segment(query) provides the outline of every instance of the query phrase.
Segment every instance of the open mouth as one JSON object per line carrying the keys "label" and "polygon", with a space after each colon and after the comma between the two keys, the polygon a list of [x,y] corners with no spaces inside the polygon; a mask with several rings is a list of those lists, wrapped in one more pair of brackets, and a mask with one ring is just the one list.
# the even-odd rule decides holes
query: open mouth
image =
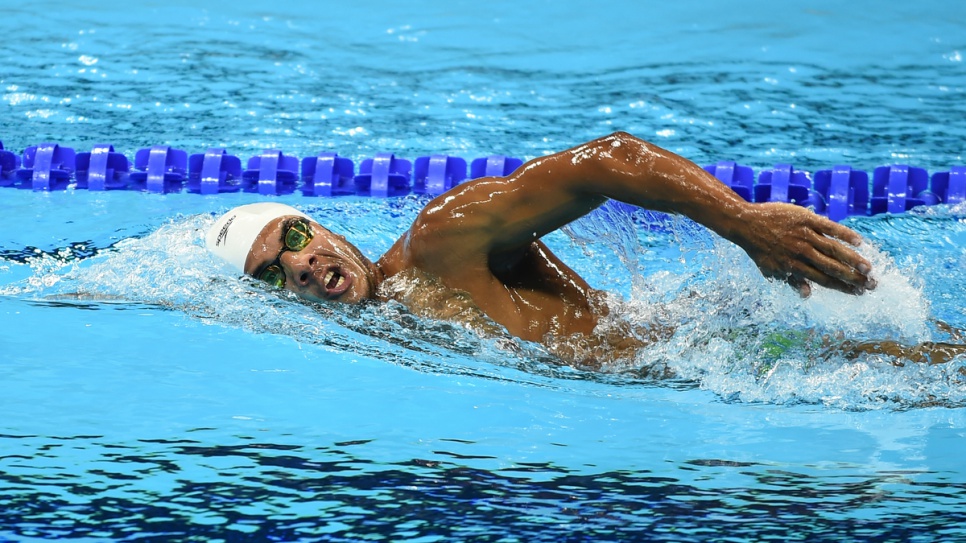
{"label": "open mouth", "polygon": [[345,280],[344,277],[334,270],[330,270],[324,277],[325,288],[328,290],[332,290],[343,284]]}
{"label": "open mouth", "polygon": [[346,291],[350,286],[351,281],[349,277],[343,274],[339,268],[331,268],[326,271],[321,282],[327,294],[332,297],[340,295]]}

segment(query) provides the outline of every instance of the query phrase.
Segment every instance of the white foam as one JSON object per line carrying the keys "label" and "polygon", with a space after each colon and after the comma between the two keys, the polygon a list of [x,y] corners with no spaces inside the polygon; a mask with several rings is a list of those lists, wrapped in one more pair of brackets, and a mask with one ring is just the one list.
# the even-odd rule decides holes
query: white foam
{"label": "white foam", "polygon": [[[777,355],[768,349],[771,338],[808,331],[858,340],[881,339],[920,341],[930,338],[930,305],[917,278],[915,261],[899,263],[870,243],[859,251],[873,262],[878,289],[859,298],[815,287],[811,299],[803,300],[785,284],[765,280],[742,250],[720,239],[710,243],[707,235],[683,222],[673,223],[671,234],[651,234],[645,229],[628,227],[626,216],[617,223],[597,218],[572,231],[600,275],[600,287],[623,280],[627,300],[610,299],[624,323],[663,323],[677,326],[674,336],[608,368],[618,373],[664,363],[680,377],[730,400],[781,403],[818,403],[845,409],[900,408],[941,400],[954,405],[966,402],[966,391],[958,371],[966,366],[966,359],[939,366],[908,365],[899,368],[886,356],[865,356],[855,360],[823,352],[821,341],[807,341]],[[513,380],[559,385],[558,379],[570,376],[567,369],[557,369],[543,349],[525,342],[488,341],[458,326],[417,318],[396,304],[333,309],[324,304],[308,304],[241,276],[204,250],[202,237],[214,220],[205,215],[175,219],[147,236],[128,239],[80,263],[43,254],[31,261],[31,276],[3,289],[3,294],[43,298],[80,294],[93,299],[123,300],[164,306],[216,325],[289,336],[301,343],[365,355],[431,372],[450,371],[504,380],[512,369]]]}
{"label": "white foam", "polygon": [[936,401],[937,396],[954,405],[966,397],[957,369],[966,366],[964,357],[942,366],[894,365],[902,362],[885,355],[865,355],[850,360],[833,347],[847,341],[893,340],[911,344],[932,339],[930,305],[913,262],[900,263],[870,242],[858,249],[872,263],[878,288],[859,297],[814,286],[811,297],[805,300],[784,283],[764,279],[750,259],[735,246],[718,238],[710,249],[703,240],[690,241],[686,235],[678,235],[683,247],[681,257],[687,264],[683,273],[662,271],[641,278],[650,287],[635,289],[623,308],[627,319],[642,323],[657,317],[678,327],[671,340],[646,348],[635,362],[610,365],[610,370],[621,371],[637,366],[665,363],[679,376],[730,400],[777,403],[816,403],[847,409],[899,408]]}
{"label": "white foam", "polygon": [[898,267],[891,257],[870,243],[864,243],[857,251],[873,264],[873,276],[877,282],[877,288],[860,296],[854,296],[823,288],[814,288],[812,296],[803,304],[808,320],[829,330],[839,330],[848,337],[865,335],[876,332],[904,342],[921,342],[930,340],[929,319],[929,303],[913,269]]}

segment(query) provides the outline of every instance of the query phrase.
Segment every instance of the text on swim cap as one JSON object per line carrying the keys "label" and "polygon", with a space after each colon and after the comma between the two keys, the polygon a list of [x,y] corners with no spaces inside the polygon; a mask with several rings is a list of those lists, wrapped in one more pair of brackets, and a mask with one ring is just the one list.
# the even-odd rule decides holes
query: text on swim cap
{"label": "text on swim cap", "polygon": [[221,229],[217,237],[215,245],[220,246],[227,236],[228,230],[237,215],[232,215],[226,222]]}

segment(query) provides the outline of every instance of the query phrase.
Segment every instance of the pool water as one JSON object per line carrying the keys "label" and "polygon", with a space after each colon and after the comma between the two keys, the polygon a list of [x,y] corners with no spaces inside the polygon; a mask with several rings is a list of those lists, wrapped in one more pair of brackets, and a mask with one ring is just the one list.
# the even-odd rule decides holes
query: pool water
{"label": "pool water", "polygon": [[[415,318],[395,304],[348,307],[306,304],[239,277],[205,252],[201,236],[217,215],[258,195],[65,191],[46,193],[0,188],[0,383],[0,540],[387,541],[950,541],[962,539],[966,480],[960,453],[966,432],[966,359],[929,367],[873,356],[847,360],[808,344],[776,354],[772,338],[791,330],[856,339],[950,340],[936,320],[966,329],[966,208],[941,206],[845,222],[867,238],[861,252],[875,262],[880,288],[861,299],[819,290],[804,303],[787,288],[765,281],[741,252],[689,222],[604,208],[546,241],[594,286],[613,292],[625,322],[667,319],[681,326],[672,340],[594,374],[560,365],[539,345],[480,336],[455,325]],[[899,161],[937,172],[964,162],[964,6],[936,1],[915,6],[830,2],[790,5],[619,2],[591,11],[575,2],[446,2],[266,6],[177,0],[134,8],[120,2],[66,7],[50,1],[7,7],[0,21],[6,61],[0,73],[0,139],[9,151],[52,140],[82,151],[107,142],[130,157],[140,148],[163,143],[198,153],[217,145],[245,158],[272,147],[301,158],[329,149],[357,161],[386,150],[409,158],[438,152],[473,158],[498,153],[530,158],[624,129],[705,165],[727,158],[762,169],[785,161],[810,172],[844,162],[865,170]],[[371,257],[390,247],[427,199],[278,197],[339,230]],[[666,364],[678,377],[662,380],[642,375],[654,364]]]}

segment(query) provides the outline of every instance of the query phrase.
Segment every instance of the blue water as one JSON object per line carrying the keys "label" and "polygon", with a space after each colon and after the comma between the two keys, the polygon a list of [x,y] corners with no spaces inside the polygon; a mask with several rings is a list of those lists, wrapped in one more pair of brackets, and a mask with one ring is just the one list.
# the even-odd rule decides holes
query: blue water
{"label": "blue water", "polygon": [[[966,329],[966,216],[963,209],[943,207],[848,222],[869,240],[862,251],[876,263],[880,289],[861,299],[820,291],[804,303],[786,288],[764,281],[740,252],[686,221],[657,222],[607,209],[546,240],[594,285],[623,297],[625,319],[670,318],[684,324],[673,340],[596,374],[559,366],[539,345],[482,338],[454,325],[416,319],[395,305],[350,308],[307,305],[240,278],[205,253],[200,238],[217,213],[258,196],[26,191],[0,188],[0,414],[0,540],[360,541],[762,541],[950,541],[961,539],[966,480],[961,454],[966,426],[964,359],[940,366],[894,366],[889,358],[822,359],[809,349],[768,360],[761,345],[771,331],[793,328],[863,339],[944,340],[935,318]],[[6,8],[0,23],[5,63],[0,71],[0,141],[15,152],[50,139],[83,151],[103,141],[128,154],[159,142],[197,152],[214,145],[246,157],[272,146],[301,157],[332,149],[357,161],[382,150],[410,157],[439,151],[471,158],[497,152],[532,158],[616,130],[627,130],[703,164],[727,158],[761,168],[785,161],[811,171],[844,161],[862,169],[903,161],[935,172],[963,162],[966,6],[937,1],[915,6],[866,2],[789,5],[619,2],[591,9],[568,2],[486,2],[250,5],[168,1],[136,8],[122,2],[66,7],[50,1]],[[372,257],[387,249],[426,200],[281,197],[342,231]],[[666,363],[679,377],[656,381],[639,370]]]}

